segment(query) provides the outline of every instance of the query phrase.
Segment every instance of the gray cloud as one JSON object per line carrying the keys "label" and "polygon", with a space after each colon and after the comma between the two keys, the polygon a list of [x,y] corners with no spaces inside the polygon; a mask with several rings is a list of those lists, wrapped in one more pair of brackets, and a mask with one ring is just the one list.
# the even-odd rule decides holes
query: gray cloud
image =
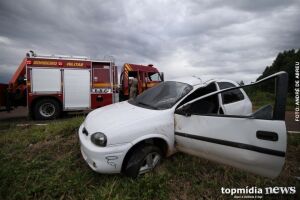
{"label": "gray cloud", "polygon": [[27,1],[15,0],[0,1],[0,82],[7,82],[27,52],[32,49],[41,54],[53,54],[84,55],[96,58],[101,58],[106,55],[115,56],[116,64],[120,66],[125,62],[146,64],[151,63],[158,66],[166,74],[166,78],[191,75],[195,75],[208,78],[217,77],[248,81],[253,81],[264,69],[266,65],[270,65],[278,52],[288,49],[300,47],[300,29],[298,23],[300,16],[300,5],[298,1],[264,0],[232,1],[210,0],[169,1],[163,0],[152,1],[122,0],[112,1],[81,0],[76,2],[69,0],[62,1],[56,0]]}

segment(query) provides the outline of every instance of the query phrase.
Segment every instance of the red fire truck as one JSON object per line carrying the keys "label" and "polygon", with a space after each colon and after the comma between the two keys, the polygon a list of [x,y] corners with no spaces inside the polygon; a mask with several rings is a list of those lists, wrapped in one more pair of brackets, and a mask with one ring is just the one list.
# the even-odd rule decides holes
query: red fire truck
{"label": "red fire truck", "polygon": [[62,56],[48,56],[36,55],[31,50],[23,60],[11,79],[8,85],[1,85],[2,92],[0,100],[1,105],[5,105],[7,110],[17,106],[27,106],[30,115],[35,119],[52,119],[57,117],[64,111],[72,111],[93,109],[107,105],[118,101],[118,95],[117,91],[118,83],[118,77],[117,68],[112,60],[93,60],[86,57]]}
{"label": "red fire truck", "polygon": [[161,72],[151,64],[147,65],[149,66],[133,64],[125,63],[123,67],[122,66],[122,71],[120,77],[120,88],[119,99],[122,100],[126,100],[129,98],[130,88],[130,80],[133,78],[137,78],[138,82],[138,94],[142,93],[145,90],[154,86],[163,81],[164,81],[164,74]]}
{"label": "red fire truck", "polygon": [[128,99],[130,84],[130,79],[133,75],[138,78],[138,94],[146,89],[155,85],[163,80],[163,74],[158,72],[158,70],[151,65],[147,66],[131,64],[125,64],[121,73],[121,87],[118,89],[118,76],[117,67],[112,59],[102,60],[94,60],[86,57],[72,56],[46,55],[38,55],[30,51],[23,60],[9,82],[9,84],[0,84],[0,111],[9,111],[15,107],[20,106],[27,106],[30,116],[35,119],[53,119],[59,117],[62,112],[71,111],[78,111],[94,109],[100,107],[114,103],[119,101],[119,92],[120,90],[122,100]]}

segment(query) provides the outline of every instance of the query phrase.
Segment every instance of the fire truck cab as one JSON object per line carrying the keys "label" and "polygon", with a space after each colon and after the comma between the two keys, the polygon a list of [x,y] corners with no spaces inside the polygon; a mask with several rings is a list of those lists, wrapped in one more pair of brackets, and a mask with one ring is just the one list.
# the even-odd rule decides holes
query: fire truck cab
{"label": "fire truck cab", "polygon": [[45,55],[37,55],[33,52],[30,53],[24,59],[8,84],[7,97],[2,99],[2,104],[6,104],[7,111],[13,106],[27,106],[30,115],[35,119],[41,120],[46,119],[51,119],[59,117],[62,112],[67,111],[78,111],[94,109],[117,102],[118,102],[118,95],[117,90],[118,82],[117,75],[118,77],[117,68],[112,60],[95,60],[84,57]]}
{"label": "fire truck cab", "polygon": [[154,86],[163,81],[164,81],[164,74],[161,72],[151,64],[147,65],[149,66],[133,64],[125,63],[122,68],[122,71],[120,77],[120,86],[119,97],[120,101],[129,99],[131,81],[133,78],[137,78],[138,82],[137,94],[141,93],[145,90]]}

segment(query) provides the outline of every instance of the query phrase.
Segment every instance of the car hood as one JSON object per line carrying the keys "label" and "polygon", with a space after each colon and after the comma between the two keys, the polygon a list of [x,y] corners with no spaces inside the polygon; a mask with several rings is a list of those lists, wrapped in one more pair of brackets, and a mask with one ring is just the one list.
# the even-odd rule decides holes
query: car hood
{"label": "car hood", "polygon": [[163,111],[157,110],[153,110],[140,107],[131,104],[126,101],[124,102],[117,103],[97,109],[88,114],[85,120],[84,125],[89,133],[99,132],[103,132],[107,134],[116,130],[120,131],[120,128],[127,126],[134,125],[141,125],[138,123],[147,119],[152,118],[161,113]]}

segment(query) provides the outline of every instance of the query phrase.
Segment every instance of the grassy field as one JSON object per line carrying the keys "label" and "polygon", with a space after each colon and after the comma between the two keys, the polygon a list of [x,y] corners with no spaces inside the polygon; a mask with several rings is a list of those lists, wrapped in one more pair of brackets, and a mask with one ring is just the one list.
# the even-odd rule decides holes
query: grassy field
{"label": "grassy field", "polygon": [[[254,90],[249,90],[245,89],[246,92],[250,99],[252,103],[254,108],[257,109],[261,107],[269,104],[273,106],[274,108],[275,100],[275,93],[265,92],[258,90],[252,91]],[[290,96],[287,97],[286,106],[286,110],[289,111],[294,111],[295,109],[295,100]]]}
{"label": "grassy field", "polygon": [[[239,187],[254,186],[258,187],[279,186],[296,186],[298,195],[300,183],[296,180],[295,176],[300,176],[300,135],[289,135],[287,159],[284,169],[280,176],[274,180],[257,176],[195,157],[179,153],[167,159],[153,172],[133,180],[121,175],[103,175],[95,173],[87,166],[81,157],[78,143],[77,128],[83,120],[82,116],[58,121],[46,122],[50,124],[43,126],[31,125],[17,126],[16,123],[0,122],[0,199],[124,199],[232,199],[232,196],[221,195],[221,187]],[[295,199],[296,195],[291,196],[282,196],[281,199]],[[270,200],[275,196],[268,196]]]}

